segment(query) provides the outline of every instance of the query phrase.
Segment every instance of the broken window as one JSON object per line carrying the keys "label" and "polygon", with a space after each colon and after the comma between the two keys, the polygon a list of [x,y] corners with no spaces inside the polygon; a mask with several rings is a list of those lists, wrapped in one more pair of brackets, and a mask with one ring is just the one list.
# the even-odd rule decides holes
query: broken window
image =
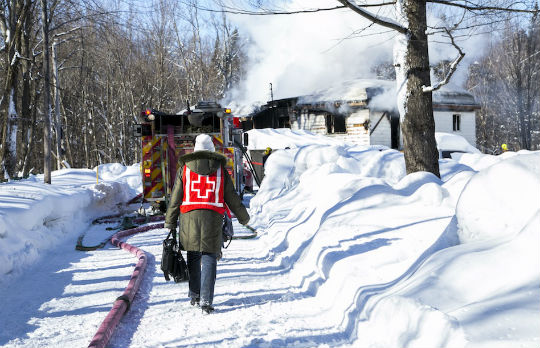
{"label": "broken window", "polygon": [[327,132],[328,134],[339,133],[346,133],[346,125],[345,118],[343,115],[339,115],[327,114],[326,117],[326,124]]}

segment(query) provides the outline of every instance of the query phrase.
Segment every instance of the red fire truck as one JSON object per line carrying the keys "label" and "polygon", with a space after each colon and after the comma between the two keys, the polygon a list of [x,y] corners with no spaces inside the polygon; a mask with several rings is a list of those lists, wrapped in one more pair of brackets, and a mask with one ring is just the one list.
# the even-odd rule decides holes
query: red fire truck
{"label": "red fire truck", "polygon": [[213,140],[216,150],[228,158],[227,169],[232,179],[238,194],[242,195],[245,185],[244,168],[242,161],[242,129],[238,128],[230,110],[214,102],[199,102],[194,108],[190,108],[179,114],[167,114],[151,108],[141,112],[141,123],[136,125],[134,135],[141,138],[142,161],[141,168],[143,191],[143,198],[159,206],[162,211],[166,208],[171,194],[177,169],[177,160],[179,156],[193,151],[196,136],[203,133],[210,135]]}

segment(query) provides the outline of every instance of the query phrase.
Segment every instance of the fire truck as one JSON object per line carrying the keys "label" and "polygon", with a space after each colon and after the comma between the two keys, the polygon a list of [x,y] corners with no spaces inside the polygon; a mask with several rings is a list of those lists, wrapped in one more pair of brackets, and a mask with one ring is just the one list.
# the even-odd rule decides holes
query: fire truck
{"label": "fire truck", "polygon": [[216,151],[226,156],[228,160],[226,168],[231,176],[236,192],[242,196],[245,184],[244,174],[242,138],[242,131],[239,127],[238,119],[234,118],[229,108],[223,108],[220,104],[213,102],[200,102],[193,108],[187,107],[187,109],[179,114],[169,114],[153,109],[147,109],[141,112],[140,119],[141,123],[135,126],[134,136],[140,137],[142,156],[141,170],[144,200],[151,202],[163,212],[167,208],[177,171],[177,161],[179,156],[193,152],[195,139],[200,134],[207,134],[212,137]]}

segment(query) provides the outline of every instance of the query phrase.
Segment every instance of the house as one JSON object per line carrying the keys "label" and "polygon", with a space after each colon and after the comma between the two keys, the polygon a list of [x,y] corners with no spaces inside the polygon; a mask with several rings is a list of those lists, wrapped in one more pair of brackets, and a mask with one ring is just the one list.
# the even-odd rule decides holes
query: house
{"label": "house", "polygon": [[[351,143],[366,145],[384,145],[391,148],[402,149],[402,141],[398,113],[396,108],[395,81],[362,79],[344,82],[330,88],[307,95],[274,100],[260,107],[250,118],[254,129],[269,128],[290,128],[294,130],[307,130],[316,134],[321,134]],[[475,120],[475,112],[479,107],[471,94],[463,90],[445,86],[433,94],[433,105],[436,131],[461,135],[474,147],[476,143]]]}

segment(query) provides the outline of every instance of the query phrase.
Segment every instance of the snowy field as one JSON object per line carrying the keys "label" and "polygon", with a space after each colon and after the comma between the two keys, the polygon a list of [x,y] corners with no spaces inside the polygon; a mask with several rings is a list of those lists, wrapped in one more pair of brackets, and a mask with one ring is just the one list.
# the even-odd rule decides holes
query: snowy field
{"label": "snowy field", "polygon": [[[162,241],[168,231],[156,229],[129,237],[126,241],[146,251],[149,264],[134,302],[109,343],[109,347],[518,347],[539,347],[540,339],[540,152],[508,152],[499,156],[464,154],[455,159],[441,160],[441,179],[427,173],[405,174],[403,155],[395,150],[323,142],[315,136],[304,136],[304,147],[301,134],[287,134],[281,142],[291,149],[275,151],[266,162],[266,176],[256,196],[245,196],[252,218],[249,224],[259,232],[256,239],[233,241],[218,264],[214,315],[204,315],[188,303],[187,284],[166,282],[159,268]],[[83,253],[74,249],[78,235],[85,233],[85,244],[96,244],[114,232],[106,229],[116,224],[91,225],[93,218],[122,211],[137,210],[138,206],[121,206],[140,191],[139,167],[112,164],[99,166],[100,182],[96,184],[96,170],[69,169],[52,173],[53,186],[42,185],[42,177],[0,184],[0,347],[86,347],[117,297],[123,292],[137,259],[130,254],[108,244],[105,248]],[[281,147],[273,134],[274,148]]]}

